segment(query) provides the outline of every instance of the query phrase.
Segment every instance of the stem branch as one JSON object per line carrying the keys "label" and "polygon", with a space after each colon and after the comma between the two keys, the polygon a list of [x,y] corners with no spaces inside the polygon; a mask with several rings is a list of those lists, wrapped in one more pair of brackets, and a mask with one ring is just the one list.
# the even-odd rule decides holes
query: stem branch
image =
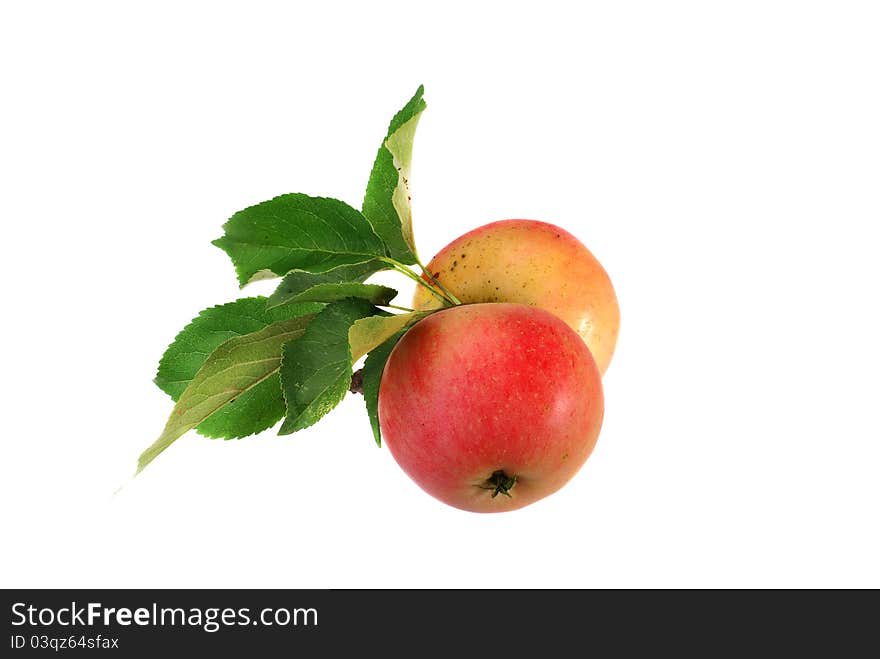
{"label": "stem branch", "polygon": [[383,305],[378,305],[384,307],[389,308],[411,313],[416,311],[414,309],[407,307],[390,304],[385,304]]}
{"label": "stem branch", "polygon": [[461,301],[454,295],[419,261],[417,263],[423,272],[443,293],[446,297],[456,305],[462,305]]}
{"label": "stem branch", "polygon": [[433,286],[426,280],[404,264],[388,257],[379,259],[387,263],[394,269],[408,277],[420,285],[426,288],[446,306],[454,305],[458,303],[447,297],[439,290]]}

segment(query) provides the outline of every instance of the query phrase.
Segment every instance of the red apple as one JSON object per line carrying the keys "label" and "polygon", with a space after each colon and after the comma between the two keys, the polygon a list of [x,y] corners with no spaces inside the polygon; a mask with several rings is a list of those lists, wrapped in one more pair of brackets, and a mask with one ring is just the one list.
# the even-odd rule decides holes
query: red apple
{"label": "red apple", "polygon": [[579,335],[559,318],[542,309],[516,304],[499,303],[458,306],[434,313],[408,331],[390,354],[380,383],[379,418],[384,441],[403,470],[428,493],[451,506],[475,512],[502,512],[524,507],[558,490],[577,472],[589,456],[598,437],[604,410],[601,377],[592,355]]}
{"label": "red apple", "polygon": [[[600,371],[604,373],[610,363],[618,336],[620,315],[615,291],[604,268],[588,249],[570,233],[549,223],[532,220],[514,219],[490,223],[468,232],[447,245],[430,262],[426,268],[463,303],[510,302],[543,308],[560,317],[580,335],[590,349]],[[443,304],[425,288],[418,286],[415,293],[413,307],[421,309],[439,308]]]}

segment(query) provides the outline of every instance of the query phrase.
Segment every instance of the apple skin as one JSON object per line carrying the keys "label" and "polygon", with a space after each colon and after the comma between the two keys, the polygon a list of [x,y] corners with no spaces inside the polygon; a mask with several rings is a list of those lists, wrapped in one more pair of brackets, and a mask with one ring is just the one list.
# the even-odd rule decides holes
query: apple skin
{"label": "apple skin", "polygon": [[[496,303],[459,306],[436,312],[411,328],[394,348],[386,364],[380,384],[378,413],[384,442],[401,468],[427,493],[452,506],[474,512],[502,512],[524,507],[558,490],[575,475],[591,453],[600,431],[604,409],[601,377],[592,356],[581,338],[559,318],[541,309],[515,304]],[[507,496],[500,493],[494,497],[488,481],[496,471],[517,479]]]}
{"label": "apple skin", "polygon": [[[487,224],[461,236],[442,249],[425,267],[463,303],[510,302],[543,308],[562,319],[581,336],[591,351],[601,373],[605,372],[611,360],[618,337],[620,314],[615,291],[605,270],[589,250],[571,234],[552,224],[533,220],[511,219]],[[415,309],[431,309],[443,306],[425,287],[418,286],[412,303]]]}

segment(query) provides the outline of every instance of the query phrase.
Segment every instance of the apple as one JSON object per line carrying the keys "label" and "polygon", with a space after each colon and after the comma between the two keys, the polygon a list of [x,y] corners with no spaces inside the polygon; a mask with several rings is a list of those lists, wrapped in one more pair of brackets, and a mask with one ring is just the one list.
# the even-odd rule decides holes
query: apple
{"label": "apple", "polygon": [[[463,303],[512,302],[546,309],[563,320],[582,337],[592,353],[601,374],[607,369],[616,345],[620,320],[618,303],[613,286],[604,268],[587,248],[571,234],[552,224],[533,220],[513,219],[487,224],[461,236],[442,249],[426,266],[428,271]],[[424,287],[418,286],[414,297],[413,306],[418,309],[439,308],[443,304]]]}
{"label": "apple", "polygon": [[553,493],[571,479],[588,458],[596,442],[602,422],[604,406],[601,377],[591,353],[577,333],[558,317],[542,309],[518,304],[492,303],[456,306],[432,314],[412,327],[390,353],[380,382],[378,412],[383,439],[398,464],[426,492],[449,505],[474,512],[498,512],[519,509]]}

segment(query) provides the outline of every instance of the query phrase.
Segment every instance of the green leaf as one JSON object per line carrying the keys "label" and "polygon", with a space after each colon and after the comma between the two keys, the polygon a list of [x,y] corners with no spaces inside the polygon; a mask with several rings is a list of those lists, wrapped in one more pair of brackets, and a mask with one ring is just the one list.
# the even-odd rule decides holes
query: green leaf
{"label": "green leaf", "polygon": [[366,317],[353,323],[348,333],[349,344],[353,363],[401,330],[433,312],[426,312],[415,312],[391,315]]}
{"label": "green leaf", "polygon": [[336,406],[345,396],[349,388],[352,372],[352,360],[348,342],[349,329],[356,320],[382,312],[364,300],[356,299],[348,299],[330,304],[319,313],[302,336],[284,346],[281,368],[282,388],[287,406],[287,416],[278,434],[288,434],[312,425]]}
{"label": "green leaf", "polygon": [[385,365],[393,349],[406,331],[399,331],[370,352],[364,364],[362,378],[363,393],[369,419],[376,444],[381,447],[381,432],[378,414],[378,402],[381,379]]}
{"label": "green leaf", "polygon": [[[252,297],[205,309],[179,333],[161,358],[155,383],[176,402],[212,352],[229,339],[258,331],[275,322],[318,312],[323,306],[319,304],[292,304],[282,309],[268,309],[266,297]],[[248,436],[269,428],[282,418],[285,409],[278,379],[274,378],[240,396],[207,419],[196,428],[198,432],[206,437],[231,439]]]}
{"label": "green leaf", "polygon": [[333,283],[319,284],[301,293],[286,299],[276,297],[275,304],[283,305],[289,302],[332,302],[350,298],[360,298],[376,305],[387,305],[397,294],[396,290],[378,285],[345,282],[341,283]]}
{"label": "green leaf", "polygon": [[160,437],[140,457],[138,463],[138,473],[177,439],[188,431],[198,426],[222,408],[266,382],[275,378],[280,367],[282,348],[284,344],[300,337],[315,316],[309,315],[273,323],[256,332],[227,340],[214,350],[197,372],[179,398]]}
{"label": "green leaf", "polygon": [[280,309],[267,308],[268,300],[264,296],[244,298],[205,309],[179,332],[160,360],[154,383],[176,401],[212,352],[228,339],[257,331],[274,322],[317,312],[324,308],[319,304],[303,304]]}
{"label": "green leaf", "polygon": [[312,272],[301,270],[292,270],[286,274],[269,301],[269,306],[277,306],[275,301],[281,297],[291,297],[303,292],[316,285],[327,283],[355,282],[362,283],[371,275],[389,267],[386,263],[376,260],[350,265],[344,265],[322,272]]}
{"label": "green leaf", "polygon": [[248,208],[233,215],[224,225],[225,235],[212,242],[230,255],[235,266],[239,282],[242,286],[254,280],[282,276],[294,269],[316,272],[324,272],[338,266],[360,264],[387,256],[385,246],[361,213],[339,200],[296,194],[286,194]]}
{"label": "green leaf", "polygon": [[385,139],[380,147],[372,169],[362,207],[363,213],[375,231],[384,240],[390,257],[406,264],[413,264],[418,262],[412,230],[412,218],[409,189],[413,137],[420,117],[426,106],[423,97],[424,87],[420,86],[413,97],[392,119]]}
{"label": "green leaf", "polygon": [[351,297],[361,298],[377,305],[387,305],[398,293],[393,289],[381,286],[364,284],[360,281],[382,267],[381,263],[377,268],[373,262],[351,266],[341,266],[324,273],[312,273],[300,270],[290,271],[269,299],[270,308],[297,302],[332,302]]}

